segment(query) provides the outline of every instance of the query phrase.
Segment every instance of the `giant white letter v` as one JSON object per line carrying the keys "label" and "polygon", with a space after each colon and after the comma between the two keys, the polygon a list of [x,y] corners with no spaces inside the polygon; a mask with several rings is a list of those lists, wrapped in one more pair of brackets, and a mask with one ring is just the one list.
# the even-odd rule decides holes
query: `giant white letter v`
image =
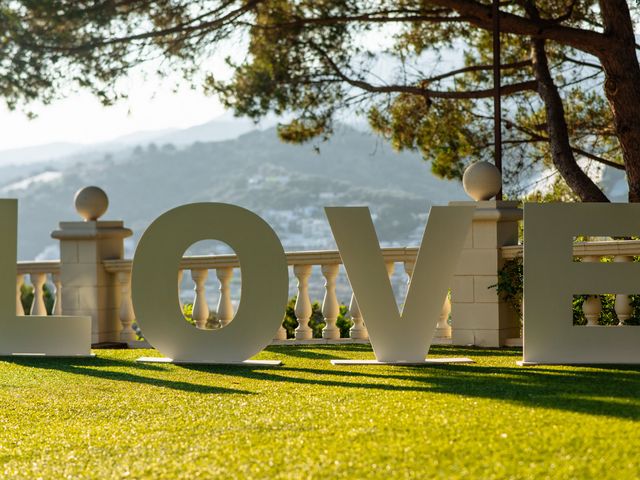
{"label": "giant white letter v", "polygon": [[379,244],[368,208],[364,207],[325,207],[326,213],[351,285],[369,332],[370,340],[377,360],[383,362],[422,362],[428,352],[440,313],[471,223],[475,206],[449,206],[445,207],[432,207],[425,230],[402,313],[398,309],[390,282],[386,272]]}

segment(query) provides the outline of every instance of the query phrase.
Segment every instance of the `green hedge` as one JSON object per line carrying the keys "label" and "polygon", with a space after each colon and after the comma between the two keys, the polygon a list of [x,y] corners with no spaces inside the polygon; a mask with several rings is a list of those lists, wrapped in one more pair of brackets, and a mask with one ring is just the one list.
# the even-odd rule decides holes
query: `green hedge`
{"label": "green hedge", "polygon": [[[296,298],[295,296],[288,301],[283,322],[283,325],[287,332],[287,338],[294,338],[295,334],[295,328],[299,325],[295,313],[295,306]],[[313,338],[322,338],[322,330],[325,324],[321,309],[321,304],[317,301],[312,303],[312,313],[309,321],[309,325],[313,333]],[[348,307],[345,305],[340,305],[339,310],[339,314],[335,325],[340,329],[340,338],[349,338],[349,330],[354,323],[347,317]],[[192,304],[187,303],[183,305],[183,313],[187,321],[193,325],[196,323],[192,318]],[[212,310],[209,315],[211,319],[216,319],[216,312]]]}

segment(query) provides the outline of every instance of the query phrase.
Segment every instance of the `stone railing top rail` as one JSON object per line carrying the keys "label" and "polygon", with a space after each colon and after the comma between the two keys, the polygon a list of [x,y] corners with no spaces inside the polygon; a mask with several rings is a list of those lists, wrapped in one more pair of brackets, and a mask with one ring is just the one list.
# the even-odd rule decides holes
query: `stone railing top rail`
{"label": "stone railing top rail", "polygon": [[[201,256],[191,256],[183,257],[180,266],[181,269],[189,270],[196,269],[209,269],[226,268],[231,267],[236,268],[240,266],[237,256],[233,254],[227,255]],[[323,250],[321,251],[312,251],[286,252],[287,263],[290,265],[309,265],[340,264],[342,263],[338,250]],[[400,247],[398,248],[382,248],[382,254],[385,261],[401,262],[414,261],[419,247]],[[103,263],[107,272],[114,273],[131,270],[132,259],[121,259],[119,260],[104,260]]]}
{"label": "stone railing top rail", "polygon": [[[573,245],[573,256],[613,256],[618,255],[635,256],[640,255],[640,240],[616,240],[612,241],[577,242]],[[522,256],[523,249],[522,245],[508,246],[502,248],[502,254],[504,259],[512,259]]]}
{"label": "stone railing top rail", "polygon": [[[619,241],[607,241],[579,242],[574,245],[573,254],[577,256],[610,256],[617,255],[640,256],[640,240],[623,240]],[[212,269],[230,267],[236,268],[240,266],[237,256],[233,254],[227,255],[201,256],[191,256],[183,257],[180,268],[185,270],[198,269]],[[342,263],[338,250],[322,250],[320,251],[309,251],[287,252],[286,257],[289,265],[309,265],[338,264]],[[48,261],[17,261],[17,274],[44,273],[60,273],[60,263],[57,259]],[[383,258],[387,261],[401,262],[408,261],[414,261],[419,247],[382,248]],[[103,260],[106,271],[112,273],[131,270],[132,260],[128,259]],[[501,247],[503,258],[510,259],[522,257],[523,245]]]}
{"label": "stone railing top rail", "polygon": [[59,260],[54,260],[50,261],[21,261],[17,262],[17,272],[19,275],[44,273],[59,274],[60,270],[60,264]]}

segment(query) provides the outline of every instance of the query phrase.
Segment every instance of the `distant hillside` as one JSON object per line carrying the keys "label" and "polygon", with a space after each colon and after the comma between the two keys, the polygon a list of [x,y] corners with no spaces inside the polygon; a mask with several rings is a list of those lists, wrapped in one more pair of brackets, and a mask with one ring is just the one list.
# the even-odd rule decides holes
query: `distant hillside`
{"label": "distant hillside", "polygon": [[83,145],[77,144],[59,142],[61,143],[52,143],[30,147],[11,149],[0,151],[0,167],[12,165],[22,165],[40,162],[47,159],[51,160],[71,155],[82,149]]}
{"label": "distant hillside", "polygon": [[146,226],[162,212],[181,204],[198,201],[230,202],[249,208],[265,218],[277,231],[287,249],[334,248],[322,208],[327,205],[367,205],[371,209],[381,241],[387,244],[405,245],[418,242],[430,206],[465,197],[458,183],[438,180],[430,172],[428,166],[415,154],[398,154],[373,136],[344,126],[329,142],[319,144],[319,153],[310,145],[300,146],[283,144],[277,137],[274,129],[250,132],[234,140],[205,143],[197,142],[183,148],[173,146],[158,137],[153,144],[138,147],[114,156],[104,155],[97,161],[84,162],[77,156],[75,165],[61,160],[62,168],[49,167],[46,172],[11,182],[0,189],[1,196],[20,198],[19,258],[28,259],[40,256],[56,257],[55,242],[49,237],[59,221],[78,219],[71,202],[76,189],[89,184],[99,185],[109,194],[111,205],[104,219],[121,219],[136,233],[131,248]]}
{"label": "distant hillside", "polygon": [[[111,158],[117,158],[128,155],[135,146],[153,143],[161,144],[170,144],[183,147],[198,142],[215,142],[233,139],[258,127],[250,120],[235,117],[228,112],[205,123],[182,129],[173,128],[158,130],[140,131],[121,136],[108,141],[91,144],[69,143],[51,143],[19,148],[0,150],[0,187],[21,178],[40,173],[54,168],[59,169],[78,162],[83,163],[102,159],[106,154]],[[263,127],[274,124],[274,119],[268,118],[258,126]]]}

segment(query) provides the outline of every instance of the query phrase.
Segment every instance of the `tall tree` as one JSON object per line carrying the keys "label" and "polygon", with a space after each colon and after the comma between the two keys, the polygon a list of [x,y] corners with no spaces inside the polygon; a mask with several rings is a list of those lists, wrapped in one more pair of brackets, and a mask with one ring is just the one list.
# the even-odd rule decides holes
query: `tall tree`
{"label": "tall tree", "polygon": [[[458,178],[469,161],[492,158],[492,62],[491,49],[492,9],[490,0],[46,0],[0,1],[0,93],[11,107],[37,99],[49,101],[70,85],[91,89],[107,104],[123,96],[115,81],[141,62],[155,62],[160,74],[181,70],[188,81],[201,84],[239,114],[257,118],[271,111],[293,118],[278,129],[284,141],[298,142],[331,135],[335,116],[345,110],[366,115],[371,126],[399,149],[417,149],[438,176]],[[507,179],[514,179],[541,163],[555,169],[576,197],[584,201],[608,201],[595,180],[597,167],[606,166],[627,171],[630,201],[640,201],[640,68],[636,54],[634,23],[637,8],[623,0],[509,0],[501,2],[502,53],[504,146]],[[229,58],[233,78],[220,78],[206,68],[206,61],[232,44],[246,45],[246,54]],[[517,181],[509,181],[512,195],[517,193]]]}

